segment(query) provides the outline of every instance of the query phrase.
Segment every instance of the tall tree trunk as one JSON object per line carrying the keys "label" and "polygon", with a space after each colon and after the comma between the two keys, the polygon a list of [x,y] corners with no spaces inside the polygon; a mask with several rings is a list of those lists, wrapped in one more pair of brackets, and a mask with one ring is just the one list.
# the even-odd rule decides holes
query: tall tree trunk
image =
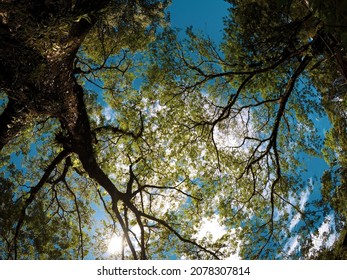
{"label": "tall tree trunk", "polygon": [[[57,10],[49,11],[50,1],[13,1],[9,0],[0,2],[0,91],[4,91],[7,95],[9,100],[7,106],[0,116],[0,150],[12,139],[17,136],[26,125],[31,121],[33,116],[44,116],[59,117],[64,115],[68,106],[73,107],[78,105],[72,103],[77,101],[76,96],[72,91],[76,89],[76,81],[73,75],[73,63],[79,48],[84,39],[98,19],[100,10],[104,9],[111,1],[110,0],[90,1],[85,0],[69,2],[71,7],[66,7],[66,2],[55,3]],[[67,9],[70,13],[63,13]],[[60,31],[60,27],[65,30]],[[64,123],[68,125],[69,121]]]}

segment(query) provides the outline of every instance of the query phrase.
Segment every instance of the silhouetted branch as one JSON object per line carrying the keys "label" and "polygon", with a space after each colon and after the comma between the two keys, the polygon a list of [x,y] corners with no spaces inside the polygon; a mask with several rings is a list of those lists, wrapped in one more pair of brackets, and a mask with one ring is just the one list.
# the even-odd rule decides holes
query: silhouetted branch
{"label": "silhouetted branch", "polygon": [[20,214],[15,230],[13,241],[14,255],[14,259],[17,259],[18,255],[18,250],[17,245],[18,239],[20,232],[20,230],[25,220],[26,216],[26,211],[27,209],[35,199],[35,198],[37,194],[48,180],[52,171],[56,168],[58,164],[64,160],[71,152],[72,151],[64,150],[63,151],[59,153],[46,169],[43,175],[40,180],[36,186],[32,187],[29,193],[29,197],[24,201],[24,204],[20,212]]}

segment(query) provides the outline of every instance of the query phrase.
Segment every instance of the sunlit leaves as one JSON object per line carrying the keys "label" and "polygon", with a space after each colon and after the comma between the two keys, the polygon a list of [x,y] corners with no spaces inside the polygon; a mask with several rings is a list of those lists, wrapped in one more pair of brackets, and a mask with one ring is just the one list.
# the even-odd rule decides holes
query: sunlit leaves
{"label": "sunlit leaves", "polygon": [[[224,42],[219,46],[190,27],[181,41],[176,31],[166,28],[155,38],[156,27],[163,22],[166,2],[148,1],[123,1],[116,7],[111,5],[96,13],[103,14],[87,35],[76,57],[73,73],[83,87],[81,106],[89,115],[74,111],[73,117],[84,116],[84,135],[65,127],[73,124],[50,118],[34,118],[30,126],[1,151],[1,191],[0,210],[3,223],[0,244],[4,253],[0,258],[85,258],[89,249],[96,258],[144,259],[149,258],[180,258],[203,259],[228,258],[237,252],[244,258],[299,258],[311,254],[314,241],[304,239],[319,232],[315,220],[324,222],[332,207],[343,216],[345,199],[345,136],[344,85],[336,83],[338,74],[322,42],[322,24],[302,1],[228,1],[233,4],[230,15],[225,21]],[[320,182],[312,178],[305,178],[303,158],[309,156],[321,156],[322,138],[316,126],[324,114],[323,108],[327,110],[334,126],[326,135],[324,155],[332,168],[322,176],[322,200],[313,205],[307,205],[308,197]],[[74,17],[74,21],[92,24],[94,13],[82,13]],[[120,245],[118,252],[108,253],[108,243],[116,236]],[[209,222],[219,229],[218,236],[203,230]],[[97,223],[94,227],[94,209],[98,210]],[[90,152],[85,156],[81,142]],[[301,252],[291,246],[297,241]],[[3,208],[5,204],[13,207],[13,211]],[[0,106],[5,107],[6,99]]]}
{"label": "sunlit leaves", "polygon": [[[323,52],[319,54],[312,38],[319,28],[319,22],[303,3],[284,1],[273,3],[266,1],[231,1],[234,5],[230,16],[230,20],[226,20],[225,38],[221,50],[208,39],[194,33],[192,29],[187,29],[187,38],[177,43],[176,33],[166,30],[153,47],[153,65],[149,72],[149,85],[159,84],[167,110],[175,110],[175,117],[180,119],[179,125],[185,132],[186,137],[196,134],[199,152],[194,152],[196,146],[189,146],[190,154],[193,158],[199,154],[208,159],[209,164],[188,165],[194,168],[201,169],[212,167],[208,173],[201,172],[201,178],[206,185],[202,185],[201,192],[207,194],[206,215],[217,211],[231,227],[242,227],[244,231],[240,239],[244,241],[244,249],[241,254],[246,258],[259,257],[274,258],[283,254],[281,241],[295,232],[286,231],[286,223],[292,219],[295,213],[299,213],[305,224],[314,230],[313,220],[316,213],[302,214],[303,206],[298,202],[304,189],[311,188],[309,183],[300,181],[301,174],[306,168],[302,161],[302,154],[321,157],[322,137],[318,132],[316,126],[324,111],[322,103],[325,90],[319,83],[328,83],[329,78],[321,80],[318,76],[325,71],[329,72],[330,65],[322,63]],[[247,246],[255,241],[259,243],[254,250],[249,251]],[[189,115],[182,114],[178,109],[181,105],[189,111]],[[305,59],[310,62],[299,71],[300,65],[304,65]],[[253,236],[258,231],[259,240]],[[213,200],[208,199],[214,194]]]}

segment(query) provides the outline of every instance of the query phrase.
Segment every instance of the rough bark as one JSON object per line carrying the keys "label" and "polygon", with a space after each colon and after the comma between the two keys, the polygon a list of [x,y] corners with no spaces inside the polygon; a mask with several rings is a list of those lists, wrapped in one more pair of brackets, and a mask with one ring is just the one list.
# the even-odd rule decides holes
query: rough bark
{"label": "rough bark", "polygon": [[[0,90],[7,94],[9,101],[6,108],[0,117],[0,150],[12,139],[16,137],[35,116],[48,116],[63,119],[66,126],[73,126],[67,122],[74,122],[78,119],[72,117],[66,118],[66,112],[76,107],[77,95],[75,91],[79,88],[73,73],[73,63],[77,52],[85,37],[98,19],[98,11],[106,6],[111,1],[60,1],[58,9],[50,11],[49,7],[52,1],[8,1],[0,1]],[[56,32],[57,28],[65,28],[64,32]],[[78,16],[90,13],[87,19]],[[70,2],[70,7],[66,6]]]}
{"label": "rough bark", "polygon": [[[111,197],[119,199],[120,194],[106,175],[100,168],[94,155],[89,121],[83,98],[84,93],[82,87],[78,84],[74,75],[74,60],[78,49],[86,36],[97,20],[98,12],[108,4],[111,0],[103,0],[99,1],[72,1],[71,7],[63,6],[63,0],[60,9],[51,11],[61,18],[56,19],[57,24],[66,21],[71,21],[67,36],[60,36],[54,34],[54,23],[44,31],[39,29],[53,17],[46,12],[51,1],[18,1],[15,6],[11,1],[0,6],[2,17],[0,28],[0,57],[0,88],[8,94],[9,101],[6,108],[0,117],[0,150],[12,139],[16,137],[32,118],[38,116],[47,116],[59,119],[62,127],[68,134],[68,140],[72,150],[78,155],[87,173],[108,191]],[[27,36],[41,36],[41,33],[53,29],[52,37],[55,42],[50,42],[50,46],[40,49],[45,42],[40,43],[40,38],[31,38]],[[37,28],[26,34],[22,28],[17,26],[19,22],[28,23],[29,27],[37,25]],[[61,12],[64,8],[67,12],[65,20]],[[88,18],[80,17],[88,14]]]}
{"label": "rough bark", "polygon": [[125,196],[117,190],[112,182],[100,167],[96,160],[92,144],[92,134],[88,116],[83,98],[83,88],[74,80],[70,83],[72,95],[71,93],[62,105],[63,113],[59,118],[63,128],[68,132],[68,139],[71,145],[72,149],[78,156],[85,170],[89,176],[105,188],[113,200],[117,201],[121,198],[125,198]]}
{"label": "rough bark", "polygon": [[[91,128],[84,100],[84,92],[74,76],[74,62],[77,52],[85,37],[97,21],[103,9],[110,3],[123,5],[124,1],[98,0],[60,1],[54,6],[58,9],[50,12],[48,7],[55,1],[22,1],[0,0],[0,90],[7,94],[9,101],[4,111],[0,116],[0,150],[13,139],[36,117],[50,117],[59,119],[64,135],[65,147],[69,152],[77,154],[86,172],[93,179],[108,192],[112,199],[113,209],[127,237],[128,228],[118,210],[118,202],[121,201],[136,214],[137,219],[141,222],[141,217],[146,217],[144,213],[140,213],[130,202],[132,195],[120,192],[101,168],[96,159],[93,148]],[[137,259],[137,254],[128,235],[127,242],[132,250],[133,258]],[[153,218],[152,220],[160,223],[171,230],[169,225]],[[144,247],[140,258],[146,258]],[[187,241],[176,232],[174,232],[183,241]],[[133,4],[138,1],[133,0],[125,3]],[[18,224],[18,231],[22,225]],[[64,32],[58,31],[62,28]]]}

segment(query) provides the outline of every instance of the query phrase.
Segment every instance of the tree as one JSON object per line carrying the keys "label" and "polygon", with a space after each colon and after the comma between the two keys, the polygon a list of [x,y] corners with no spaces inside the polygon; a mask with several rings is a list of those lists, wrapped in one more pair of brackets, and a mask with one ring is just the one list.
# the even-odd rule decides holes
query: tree
{"label": "tree", "polygon": [[[302,168],[297,150],[318,156],[322,145],[311,119],[329,109],[329,102],[323,105],[319,100],[328,100],[329,84],[344,74],[344,51],[335,30],[331,30],[305,1],[232,1],[230,16],[225,22],[225,39],[219,50],[209,39],[188,30],[188,39],[182,43],[177,39],[177,34],[165,26],[167,1],[152,0],[52,1],[8,1],[0,3],[0,89],[3,99],[0,118],[1,182],[0,218],[2,226],[0,232],[1,258],[85,258],[90,249],[96,257],[105,258],[106,244],[113,235],[120,236],[121,250],[111,257],[137,259],[179,257],[204,259],[228,257],[240,248],[242,258],[284,258],[288,250],[284,240],[297,233],[303,251],[297,257],[308,256],[313,245],[305,238],[317,229],[314,222],[323,210],[338,209],[328,195],[320,209],[304,207],[300,198],[307,186],[299,179]],[[199,237],[199,231],[205,220],[218,220],[223,226],[224,234],[217,238],[210,235]],[[102,206],[107,217],[94,227],[93,213],[96,205]],[[287,224],[298,214],[302,222],[290,230]],[[159,26],[166,28],[160,36],[156,30]],[[332,181],[326,175],[323,183]]]}
{"label": "tree", "polygon": [[[266,258],[287,257],[288,240],[295,236],[300,248],[299,255],[293,253],[291,257],[308,257],[314,254],[312,238],[318,229],[315,221],[320,220],[331,211],[332,206],[337,212],[337,228],[344,224],[346,219],[344,212],[345,198],[336,195],[336,187],[344,181],[343,146],[336,145],[336,136],[342,140],[345,136],[343,105],[337,109],[332,103],[331,93],[335,90],[334,81],[346,82],[346,57],[342,37],[343,33],[339,27],[331,28],[317,3],[311,4],[305,1],[227,1],[232,4],[229,17],[226,21],[225,37],[220,50],[210,39],[196,34],[188,29],[188,39],[182,43],[177,43],[176,34],[167,32],[163,34],[162,41],[154,51],[152,83],[157,84],[160,80],[165,94],[169,100],[179,97],[184,100],[186,106],[195,113],[186,119],[186,126],[213,144],[218,168],[225,177],[226,183],[216,193],[219,203],[216,210],[229,228],[242,228],[238,236],[244,243],[240,254],[245,258]],[[334,181],[323,194],[323,200],[316,203],[320,209],[313,205],[301,205],[302,191],[319,184],[302,182],[303,164],[302,152],[319,157],[321,153],[322,143],[313,121],[326,110],[331,118],[333,113],[338,120],[333,122],[333,131],[339,128],[335,136],[324,142],[338,149],[337,173],[331,175]],[[301,223],[295,225],[295,229],[287,230],[296,215],[300,216]],[[332,6],[328,11],[330,18],[336,16],[337,7]],[[339,97],[345,96],[345,89],[339,85]],[[198,100],[199,92],[206,92]],[[322,179],[325,186],[327,174]],[[334,205],[340,204],[339,211]],[[331,106],[335,108],[332,113]]]}
{"label": "tree", "polygon": [[[73,154],[77,156],[87,175],[106,190],[111,197],[113,211],[125,232],[128,243],[132,250],[133,258],[138,258],[126,228],[127,224],[118,209],[121,200],[135,210],[136,217],[142,226],[140,212],[129,202],[133,193],[122,193],[102,170],[93,146],[95,136],[86,110],[85,93],[75,76],[79,71],[88,74],[83,68],[88,65],[91,75],[94,71],[108,69],[119,69],[111,63],[106,65],[106,59],[122,48],[132,51],[136,48],[141,48],[157,24],[164,19],[162,12],[167,3],[162,1],[99,1],[95,2],[85,1],[7,1],[1,3],[1,42],[1,66],[0,81],[1,90],[8,98],[0,118],[0,145],[4,158],[2,162],[8,169],[4,170],[3,177],[10,177],[5,182],[13,180],[19,193],[12,196],[19,208],[17,222],[8,229],[4,234],[8,258],[17,258],[20,250],[27,250],[26,246],[19,247],[19,240],[23,235],[23,224],[37,209],[33,203],[41,196],[51,197],[39,209],[48,219],[47,224],[53,222],[49,217],[58,215],[60,219],[71,223],[71,219],[78,217],[80,248],[74,257],[85,257],[83,228],[90,223],[83,223],[83,216],[89,217],[89,211],[83,211],[80,195],[88,205],[91,191],[81,194],[81,183],[76,176],[84,177],[77,168],[72,175],[74,162],[71,158]],[[39,155],[44,172],[38,175],[38,170],[30,170],[30,181],[23,177],[27,170],[25,164],[18,170],[13,170],[17,174],[12,174],[9,154],[16,148],[10,146],[8,151],[2,149],[12,140],[19,140],[20,154],[27,156],[31,146],[27,138],[36,121],[41,127],[43,133],[48,134],[50,149],[41,148]],[[47,135],[41,135],[36,140],[44,142]],[[35,248],[36,236],[28,242]],[[73,207],[65,203],[67,199],[72,199]],[[42,189],[46,185],[50,186],[48,194]],[[87,36],[100,38],[96,43]],[[85,49],[79,48],[85,40]],[[72,213],[70,219],[66,219],[67,213]],[[145,258],[145,253],[142,249],[141,258]],[[126,133],[115,128],[116,132]],[[88,59],[89,64],[85,63],[84,59]],[[78,186],[78,191],[72,188]],[[86,189],[90,183],[86,182]],[[107,35],[108,40],[103,39]]]}

